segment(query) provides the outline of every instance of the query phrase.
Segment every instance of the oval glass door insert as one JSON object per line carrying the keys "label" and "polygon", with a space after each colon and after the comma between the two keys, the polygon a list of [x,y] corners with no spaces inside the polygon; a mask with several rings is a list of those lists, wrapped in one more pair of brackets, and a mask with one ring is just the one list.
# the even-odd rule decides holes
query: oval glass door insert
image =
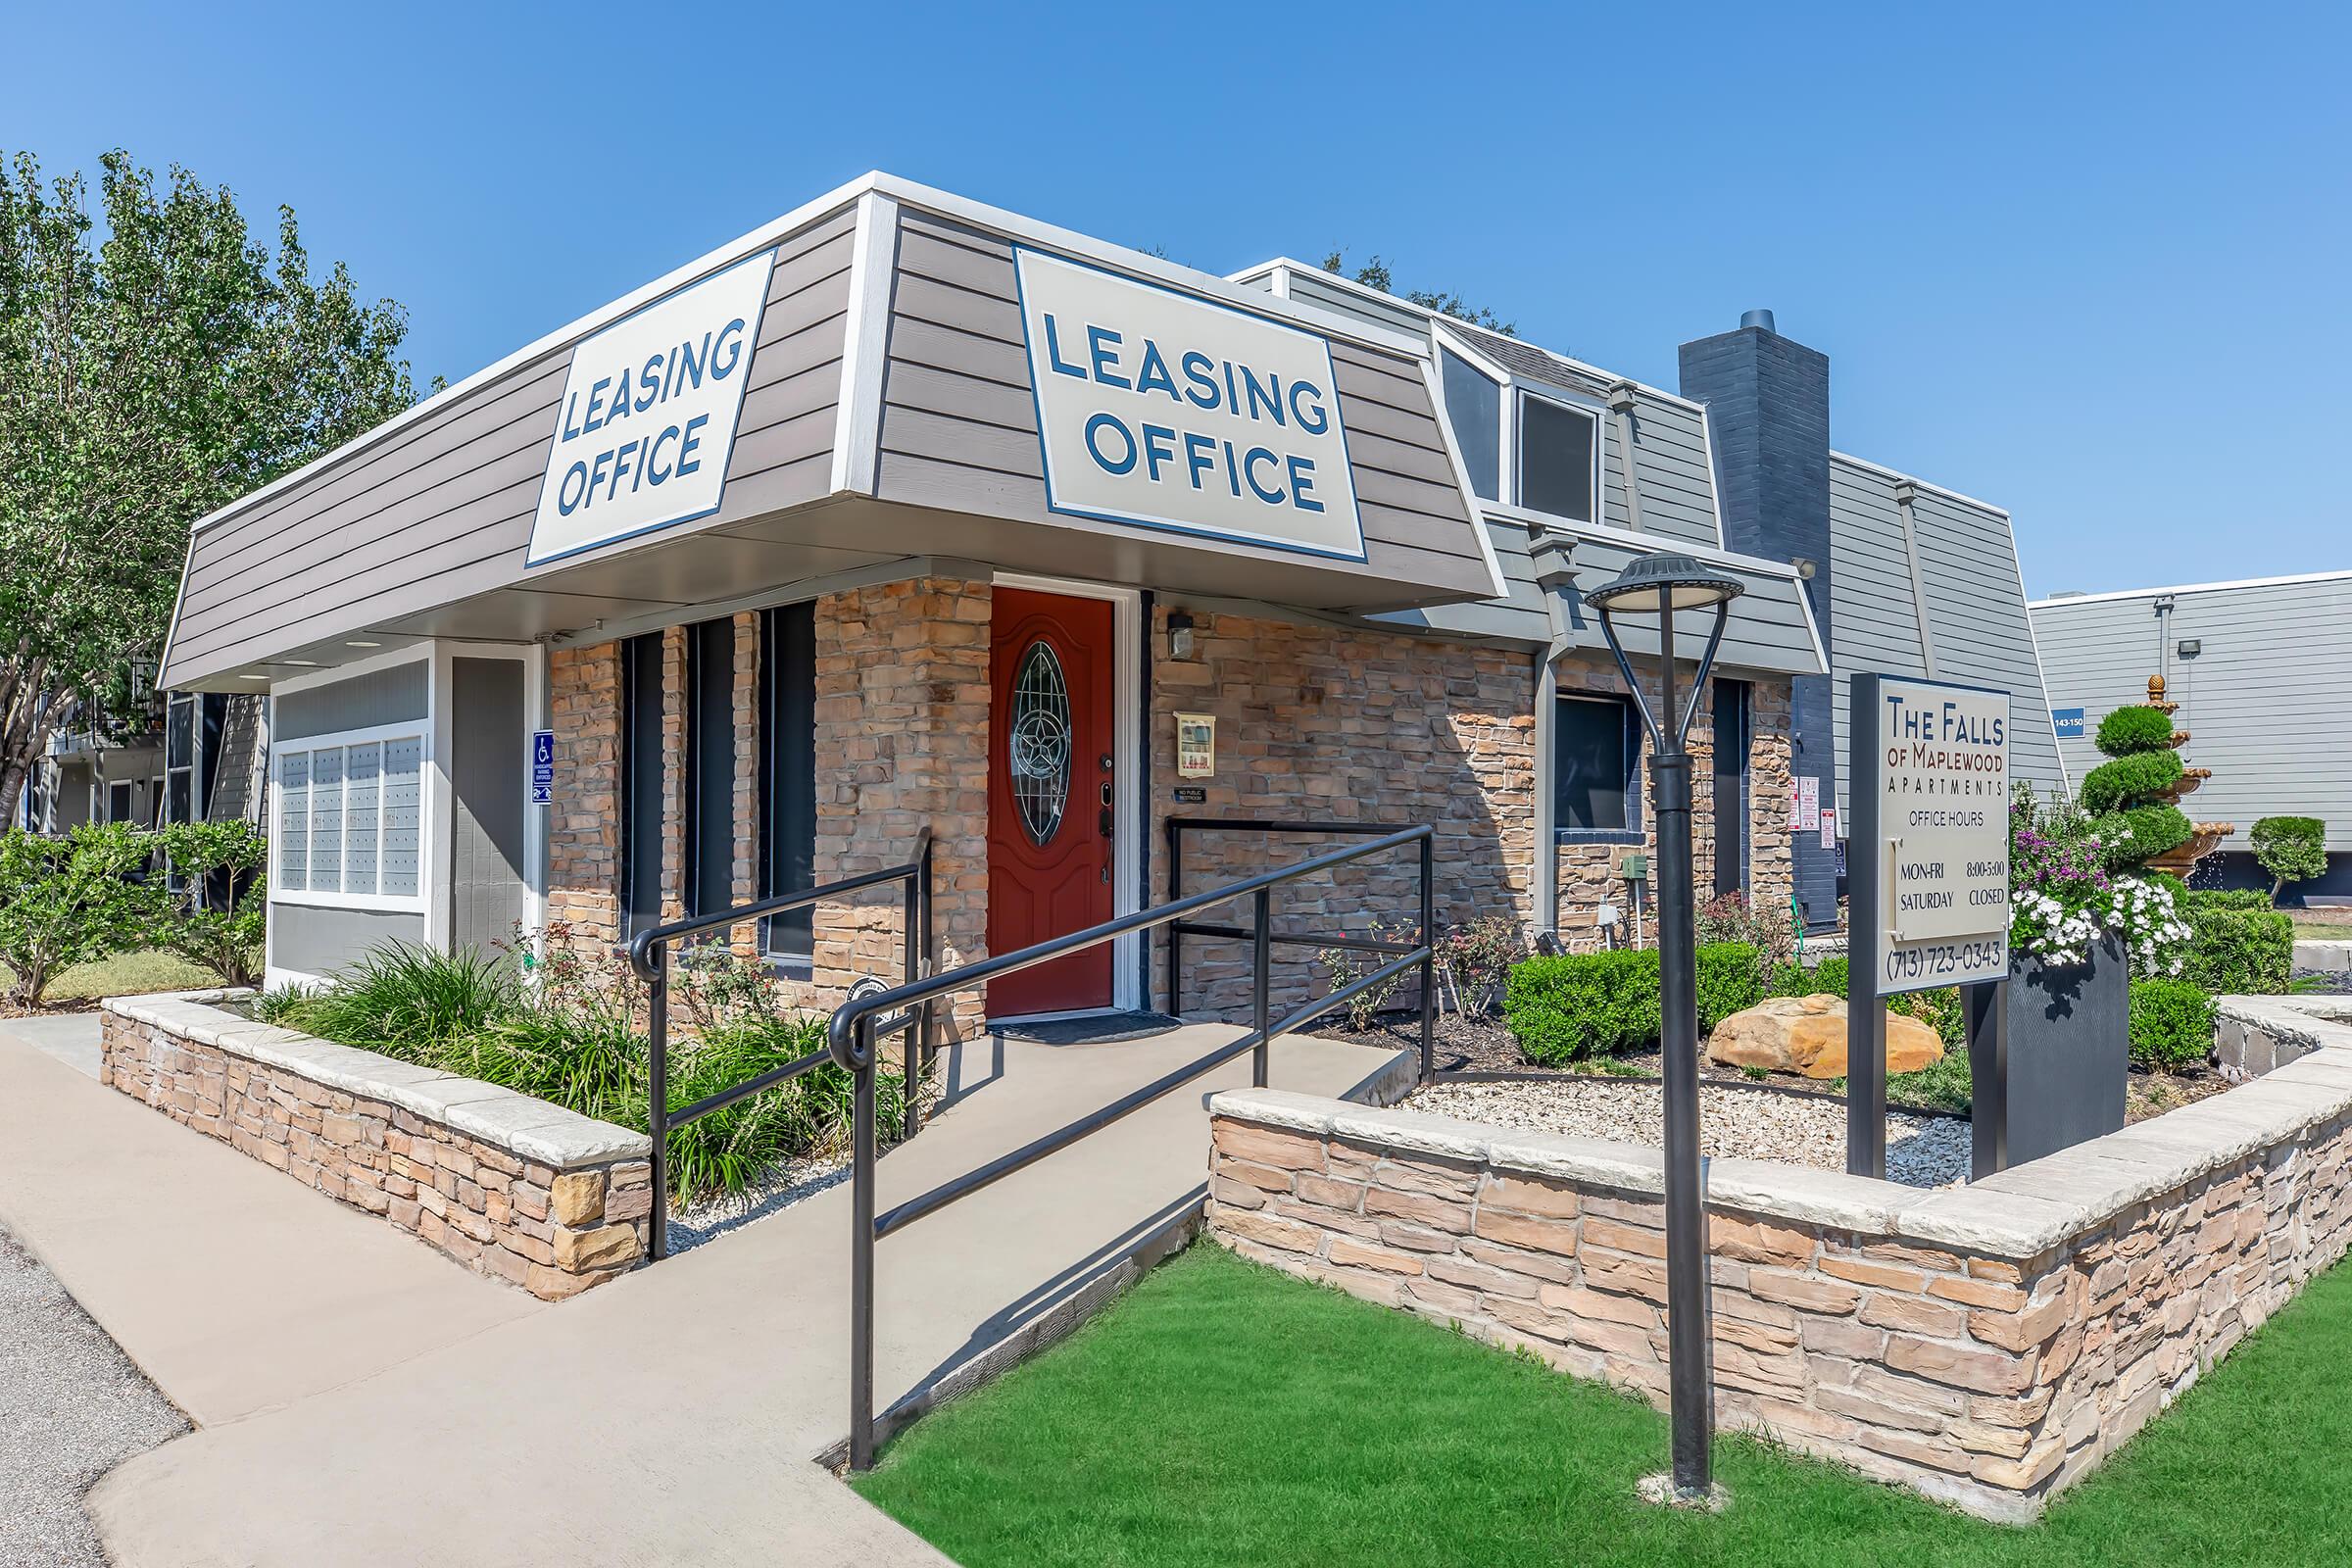
{"label": "oval glass door insert", "polygon": [[1069,791],[1072,735],[1070,702],[1063,670],[1050,644],[1039,639],[1023,655],[1015,676],[1008,728],[1009,771],[1022,824],[1034,843],[1042,847],[1052,839],[1063,820]]}

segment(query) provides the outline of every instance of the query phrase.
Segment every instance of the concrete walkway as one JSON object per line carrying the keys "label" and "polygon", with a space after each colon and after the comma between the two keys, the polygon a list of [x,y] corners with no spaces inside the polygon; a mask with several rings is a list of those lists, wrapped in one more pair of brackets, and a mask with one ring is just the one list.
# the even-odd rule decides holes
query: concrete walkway
{"label": "concrete walkway", "polygon": [[[89,1507],[120,1568],[318,1568],[426,1559],[480,1568],[549,1564],[937,1564],[945,1560],[810,1462],[846,1433],[848,1190],[844,1185],[701,1249],[548,1310],[522,1299],[515,1318],[273,1409],[200,1431],[122,1465],[92,1493]],[[996,1350],[1067,1328],[1197,1201],[1205,1167],[1207,1093],[1248,1081],[1247,1058],[887,1241],[879,1250],[877,1379],[885,1400],[951,1385]],[[953,1063],[953,1105],[919,1138],[882,1161],[882,1205],[910,1197],[1081,1116],[1231,1038],[1229,1031],[1195,1025],[1150,1040],[1079,1048],[985,1041]],[[1347,1094],[1400,1068],[1386,1052],[1298,1038],[1276,1047],[1275,1085],[1322,1094]],[[123,1101],[119,1108],[210,1151],[238,1157]],[[253,1174],[306,1200],[317,1197],[256,1165]]]}
{"label": "concrete walkway", "polygon": [[202,1427],[232,1421],[357,1381],[544,1308],[535,1298],[472,1273],[425,1246],[96,1083],[58,1054],[74,1043],[59,1028],[31,1031],[26,1023],[81,1025],[95,1046],[96,1014],[0,1022],[0,1220],[167,1396]]}

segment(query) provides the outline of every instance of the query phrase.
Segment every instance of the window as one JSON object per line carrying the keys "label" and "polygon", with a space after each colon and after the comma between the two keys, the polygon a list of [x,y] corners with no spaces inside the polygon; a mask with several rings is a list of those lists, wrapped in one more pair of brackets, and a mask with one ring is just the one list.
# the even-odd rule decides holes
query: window
{"label": "window", "polygon": [[1602,834],[1640,840],[1636,777],[1640,755],[1639,720],[1631,702],[1623,698],[1562,696],[1556,701],[1552,780],[1555,831],[1560,834]]}
{"label": "window", "polygon": [[626,639],[621,645],[621,890],[623,938],[661,921],[661,862],[663,820],[662,639],[659,632]]}
{"label": "window", "polygon": [[[761,835],[761,898],[807,889],[814,883],[815,794],[814,744],[814,605],[804,603],[767,610],[761,616],[760,662],[760,820]],[[800,908],[766,920],[761,937],[762,952],[791,965],[811,963],[813,908]]]}
{"label": "window", "polygon": [[112,822],[123,822],[132,820],[133,784],[128,781],[111,782],[108,788],[107,821]]}
{"label": "window", "polygon": [[197,807],[194,785],[195,773],[197,702],[193,694],[174,694],[168,699],[165,748],[167,774],[164,821],[176,823],[195,820]]}
{"label": "window", "polygon": [[311,904],[415,906],[420,899],[420,875],[423,736],[416,731],[358,731],[339,736],[309,738],[276,749],[272,894]]}
{"label": "window", "polygon": [[1475,496],[1498,502],[1501,390],[1497,383],[1452,352],[1441,348],[1442,383],[1446,417],[1469,476]]}
{"label": "window", "polygon": [[1577,521],[1596,522],[1597,464],[1599,434],[1596,416],[1592,411],[1524,392],[1520,395],[1517,451],[1519,506]]}
{"label": "window", "polygon": [[736,759],[734,700],[735,634],[732,618],[718,617],[686,627],[688,709],[687,819],[683,838],[687,848],[686,900],[690,913],[719,913],[735,904],[733,874],[735,852],[734,813]]}
{"label": "window", "polygon": [[1717,895],[1745,892],[1747,884],[1747,819],[1748,813],[1747,763],[1750,742],[1750,686],[1743,681],[1716,680],[1712,688],[1712,742],[1714,886]]}

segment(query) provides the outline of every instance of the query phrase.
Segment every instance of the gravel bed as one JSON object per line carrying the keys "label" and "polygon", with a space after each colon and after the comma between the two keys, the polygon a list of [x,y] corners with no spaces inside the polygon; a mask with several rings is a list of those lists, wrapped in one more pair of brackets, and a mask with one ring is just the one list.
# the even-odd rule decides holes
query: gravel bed
{"label": "gravel bed", "polygon": [[848,1179],[851,1162],[846,1154],[787,1162],[770,1172],[764,1180],[746,1192],[721,1196],[671,1213],[666,1232],[669,1250],[673,1255],[715,1239],[752,1222],[774,1214]]}
{"label": "gravel bed", "polygon": [[[1657,1147],[1663,1112],[1663,1091],[1660,1085],[1592,1078],[1500,1083],[1444,1082],[1416,1092],[1407,1103],[1409,1108],[1503,1126]],[[1846,1111],[1842,1101],[1803,1098],[1710,1082],[1701,1086],[1701,1147],[1707,1155],[1768,1159],[1838,1171],[1844,1170]],[[1966,1120],[1889,1112],[1887,1119],[1887,1178],[1923,1189],[1966,1181],[1971,1159],[1971,1127]]]}
{"label": "gravel bed", "polygon": [[105,1557],[80,1501],[89,1487],[122,1462],[187,1431],[189,1423],[141,1374],[43,1266],[0,1231],[0,1568],[103,1568]]}

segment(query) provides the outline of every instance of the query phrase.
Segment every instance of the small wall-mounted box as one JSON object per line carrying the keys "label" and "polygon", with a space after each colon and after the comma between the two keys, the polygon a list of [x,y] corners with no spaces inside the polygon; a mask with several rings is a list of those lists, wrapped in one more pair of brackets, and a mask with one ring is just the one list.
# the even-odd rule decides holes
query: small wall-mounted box
{"label": "small wall-mounted box", "polygon": [[1645,882],[1647,878],[1647,855],[1642,851],[1619,851],[1616,859],[1616,876],[1627,881]]}

